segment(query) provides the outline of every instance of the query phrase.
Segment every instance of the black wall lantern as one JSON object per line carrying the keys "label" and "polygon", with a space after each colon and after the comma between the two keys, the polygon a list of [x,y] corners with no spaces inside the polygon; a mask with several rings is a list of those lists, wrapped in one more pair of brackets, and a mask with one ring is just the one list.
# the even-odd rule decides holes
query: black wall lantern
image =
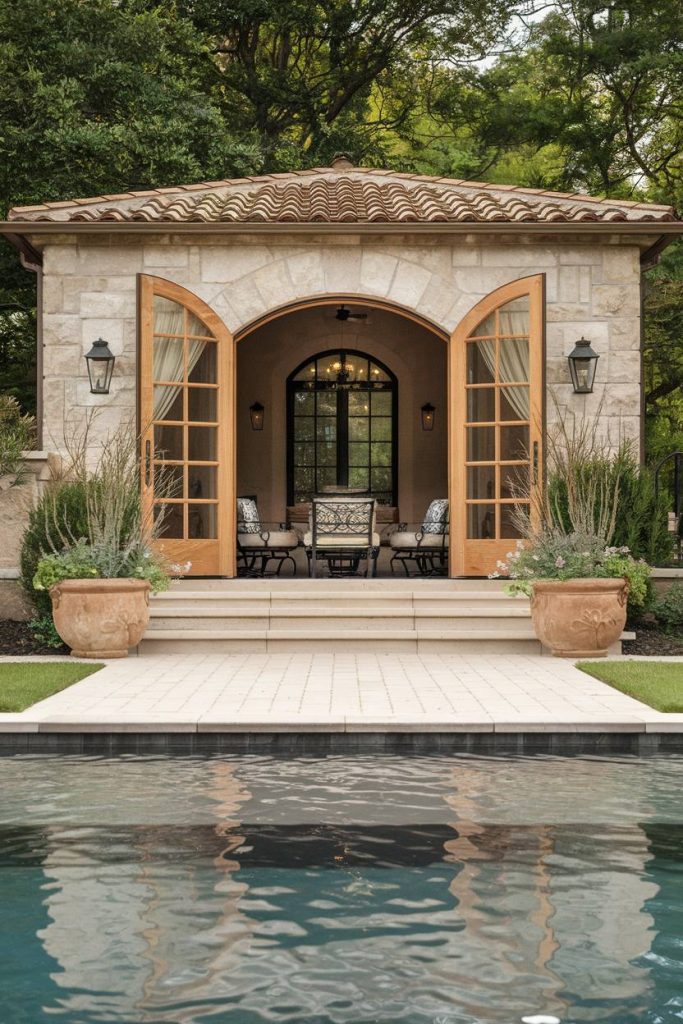
{"label": "black wall lantern", "polygon": [[255,431],[262,431],[264,424],[264,405],[257,401],[252,404],[249,409],[252,429]]}
{"label": "black wall lantern", "polygon": [[434,426],[435,408],[431,403],[425,403],[421,408],[422,429],[425,431],[432,431]]}
{"label": "black wall lantern", "polygon": [[90,391],[94,394],[108,394],[112,377],[115,361],[115,357],[110,350],[107,342],[100,337],[94,342],[90,351],[85,356],[90,384]]}
{"label": "black wall lantern", "polygon": [[581,337],[568,357],[569,368],[574,392],[578,394],[592,393],[599,356],[591,347],[590,341]]}

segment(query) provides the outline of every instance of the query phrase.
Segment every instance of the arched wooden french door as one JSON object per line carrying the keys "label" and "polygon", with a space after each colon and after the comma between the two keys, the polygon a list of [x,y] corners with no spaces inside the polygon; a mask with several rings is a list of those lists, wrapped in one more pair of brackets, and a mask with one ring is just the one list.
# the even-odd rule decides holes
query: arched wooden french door
{"label": "arched wooden french door", "polygon": [[140,321],[138,366],[143,508],[146,516],[157,515],[164,509],[159,546],[170,560],[184,566],[191,563],[184,575],[235,575],[235,504],[231,497],[235,478],[234,348],[232,336],[218,316],[203,301],[184,288],[162,279],[140,274]]}
{"label": "arched wooden french door", "polygon": [[451,336],[449,363],[450,447],[451,551],[451,576],[484,576],[496,570],[496,563],[514,548],[519,535],[514,515],[516,507],[529,508],[534,491],[541,486],[544,376],[543,341],[543,274],[513,281],[488,295],[469,312]]}

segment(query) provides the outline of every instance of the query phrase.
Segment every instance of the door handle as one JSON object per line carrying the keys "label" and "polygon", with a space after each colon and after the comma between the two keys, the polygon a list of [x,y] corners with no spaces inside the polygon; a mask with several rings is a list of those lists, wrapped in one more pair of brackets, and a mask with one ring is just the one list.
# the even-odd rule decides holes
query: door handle
{"label": "door handle", "polygon": [[145,443],[145,465],[144,474],[145,486],[149,487],[151,483],[151,442],[148,438]]}
{"label": "door handle", "polygon": [[535,487],[538,483],[539,453],[539,445],[538,441],[534,441],[533,444],[532,467],[532,482]]}

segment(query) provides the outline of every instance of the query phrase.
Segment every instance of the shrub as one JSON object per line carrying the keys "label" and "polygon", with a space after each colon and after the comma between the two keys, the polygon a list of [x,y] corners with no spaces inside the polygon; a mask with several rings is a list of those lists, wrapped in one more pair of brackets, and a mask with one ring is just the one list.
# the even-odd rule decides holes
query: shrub
{"label": "shrub", "polygon": [[20,562],[21,582],[25,591],[35,605],[41,615],[51,615],[51,601],[46,591],[36,591],[33,582],[40,560],[47,555],[63,549],[88,535],[87,504],[86,491],[81,481],[56,481],[51,483],[29,515],[28,524],[23,539]]}
{"label": "shrub", "polygon": [[653,601],[652,610],[665,631],[680,635],[683,639],[683,584],[675,582],[663,596]]}
{"label": "shrub", "polygon": [[0,395],[0,480],[6,481],[5,486],[11,486],[22,481],[23,452],[34,447],[35,440],[35,418],[27,414],[22,414],[17,400],[11,395]]}
{"label": "shrub", "polygon": [[[604,517],[605,505],[614,497],[614,510],[612,528],[605,540],[615,547],[627,547],[636,559],[644,559],[651,564],[665,564],[671,557],[673,540],[668,528],[668,500],[666,494],[655,495],[654,477],[650,469],[640,464],[634,454],[632,443],[626,442],[621,444],[615,456],[601,451],[585,452],[575,460],[570,470],[585,490],[590,480],[593,489],[592,518],[596,530]],[[548,489],[548,502],[555,518],[565,530],[571,530],[570,497],[565,467],[549,472]]]}
{"label": "shrub", "polygon": [[[627,503],[637,494],[651,513],[650,493],[647,483],[640,487],[640,469],[629,443],[621,444],[615,455],[608,444],[597,436],[597,421],[573,420],[568,428],[568,419],[561,409],[556,430],[548,435],[548,486],[545,494],[532,497],[529,513],[524,505],[519,505],[513,515],[520,537],[516,551],[509,554],[507,563],[499,562],[498,568],[512,579],[507,592],[531,594],[534,581],[585,578],[625,578],[629,585],[629,615],[633,616],[645,607],[649,597],[650,566],[644,558],[636,557],[627,544],[615,544],[615,538],[628,529],[641,546],[645,546],[645,523],[632,511]],[[663,526],[666,532],[666,516],[662,516]]]}
{"label": "shrub", "polygon": [[62,579],[90,577],[110,578],[131,577],[148,579],[155,592],[168,586],[168,572],[162,560],[154,554],[150,546],[160,527],[162,521],[150,522],[141,500],[137,440],[133,432],[124,429],[101,442],[93,455],[88,439],[89,423],[82,434],[72,439],[69,447],[70,461],[63,478],[50,484],[30,517],[22,548],[21,567],[22,584],[42,615],[51,614],[51,603],[48,592],[50,586]]}
{"label": "shrub", "polygon": [[29,622],[29,627],[31,628],[34,639],[43,646],[58,649],[64,646],[63,642],[56,629],[51,614],[47,614]]}

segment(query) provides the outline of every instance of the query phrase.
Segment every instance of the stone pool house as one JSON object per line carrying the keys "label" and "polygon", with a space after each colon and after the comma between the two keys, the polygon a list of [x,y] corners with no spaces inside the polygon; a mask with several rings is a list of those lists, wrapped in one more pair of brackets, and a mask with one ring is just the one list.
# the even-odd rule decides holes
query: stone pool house
{"label": "stone pool house", "polygon": [[[682,228],[669,207],[358,167],[339,156],[330,167],[16,207],[0,229],[39,278],[39,452],[30,460],[37,478],[45,474],[45,459],[64,450],[64,436],[96,408],[92,439],[132,422],[140,433],[144,500],[153,506],[155,471],[164,462],[179,482],[163,543],[177,562],[191,562],[190,577],[231,579],[238,570],[236,498],[255,498],[261,522],[305,531],[312,496],[337,490],[375,496],[382,547],[379,576],[389,575],[386,540],[401,522],[416,531],[434,499],[450,499],[446,574],[460,578],[484,578],[515,543],[514,505],[523,500],[518,482],[542,487],[546,433],[556,415],[597,418],[601,434],[640,441],[643,425],[641,375],[641,275]],[[576,393],[567,359],[581,338],[599,355],[592,392]],[[102,338],[116,359],[107,393],[92,393],[85,355]],[[16,570],[16,551],[4,552],[4,576]],[[306,557],[298,550],[299,576],[306,575]]]}

